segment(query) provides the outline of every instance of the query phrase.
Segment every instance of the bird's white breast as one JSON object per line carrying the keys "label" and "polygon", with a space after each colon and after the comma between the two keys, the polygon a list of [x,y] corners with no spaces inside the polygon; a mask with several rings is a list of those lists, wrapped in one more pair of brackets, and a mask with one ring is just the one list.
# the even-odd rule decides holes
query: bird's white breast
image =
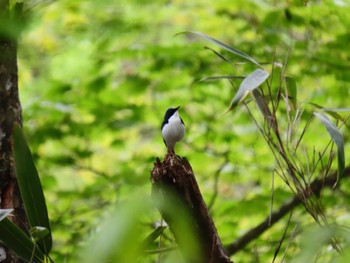
{"label": "bird's white breast", "polygon": [[185,133],[185,128],[180,118],[177,114],[175,114],[169,118],[168,123],[164,126],[162,131],[162,135],[167,144],[174,144],[182,139]]}

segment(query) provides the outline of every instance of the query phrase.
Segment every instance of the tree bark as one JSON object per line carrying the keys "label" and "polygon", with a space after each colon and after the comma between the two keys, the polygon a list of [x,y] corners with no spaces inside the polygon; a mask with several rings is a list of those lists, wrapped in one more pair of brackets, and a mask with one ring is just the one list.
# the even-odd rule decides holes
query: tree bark
{"label": "tree bark", "polygon": [[226,254],[214,224],[202,196],[190,165],[186,158],[181,158],[173,154],[167,154],[163,163],[157,158],[151,173],[152,191],[152,196],[156,203],[158,209],[167,223],[187,262],[196,263],[233,263]]}
{"label": "tree bark", "polygon": [[[15,175],[12,149],[11,144],[11,138],[13,126],[16,122],[22,125],[21,107],[18,92],[18,79],[17,56],[17,46],[16,39],[12,38],[10,33],[5,31],[3,25],[0,29],[0,194],[1,198],[0,203],[0,209],[6,209],[10,208],[14,209],[13,215],[10,219],[22,229],[27,231],[28,224]],[[24,262],[19,259],[0,242],[0,263],[13,263]],[[9,1],[0,0],[0,11],[1,23],[7,22],[7,26],[12,25],[12,19],[9,10]]]}

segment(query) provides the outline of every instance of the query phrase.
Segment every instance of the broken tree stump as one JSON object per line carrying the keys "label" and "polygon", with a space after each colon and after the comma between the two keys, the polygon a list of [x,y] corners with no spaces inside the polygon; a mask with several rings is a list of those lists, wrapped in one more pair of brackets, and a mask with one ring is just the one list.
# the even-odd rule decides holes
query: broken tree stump
{"label": "broken tree stump", "polygon": [[157,158],[152,171],[151,172],[152,196],[161,214],[168,225],[186,261],[193,263],[233,263],[226,254],[211,217],[200,191],[191,166],[186,158],[181,158],[173,154],[167,154],[162,162]]}

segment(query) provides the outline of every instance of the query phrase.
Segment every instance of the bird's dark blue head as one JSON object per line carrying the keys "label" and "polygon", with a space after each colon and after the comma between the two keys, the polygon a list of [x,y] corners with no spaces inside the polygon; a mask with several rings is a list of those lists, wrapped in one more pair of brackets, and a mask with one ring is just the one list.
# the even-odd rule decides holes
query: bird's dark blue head
{"label": "bird's dark blue head", "polygon": [[164,119],[162,125],[161,129],[162,128],[163,128],[166,123],[167,125],[169,118],[181,107],[179,106],[175,108],[169,108],[166,112],[164,116]]}
{"label": "bird's dark blue head", "polygon": [[166,121],[181,107],[179,106],[175,108],[169,108],[166,112],[164,116],[164,121]]}

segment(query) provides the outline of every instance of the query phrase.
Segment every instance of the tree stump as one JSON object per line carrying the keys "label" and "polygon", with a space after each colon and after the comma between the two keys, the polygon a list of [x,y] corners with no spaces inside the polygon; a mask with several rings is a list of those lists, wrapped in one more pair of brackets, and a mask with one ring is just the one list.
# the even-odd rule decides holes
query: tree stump
{"label": "tree stump", "polygon": [[200,191],[191,166],[186,158],[182,158],[174,154],[167,154],[162,162],[157,158],[152,171],[151,172],[152,196],[161,214],[168,225],[186,261],[193,263],[233,263],[226,254],[211,217]]}

